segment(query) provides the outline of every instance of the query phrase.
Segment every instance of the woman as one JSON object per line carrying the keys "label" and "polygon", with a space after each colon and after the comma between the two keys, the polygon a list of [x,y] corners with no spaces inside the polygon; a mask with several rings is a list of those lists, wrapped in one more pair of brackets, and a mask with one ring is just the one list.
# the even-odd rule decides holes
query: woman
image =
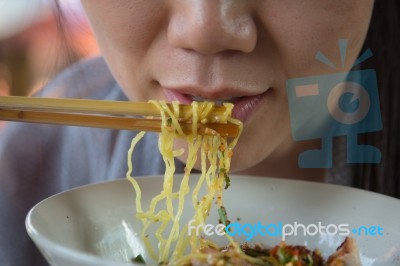
{"label": "woman", "polygon": [[[81,0],[94,30],[103,58],[82,62],[63,73],[41,92],[38,96],[140,101],[156,99],[189,103],[193,100],[229,101],[235,103],[234,115],[244,122],[244,132],[236,149],[231,169],[235,173],[351,184],[399,197],[399,186],[395,175],[398,170],[393,162],[398,159],[398,150],[391,147],[394,137],[399,134],[398,123],[393,116],[398,104],[393,104],[398,76],[387,60],[395,51],[397,38],[394,34],[399,4],[394,1],[351,0],[333,2],[316,0],[298,1],[251,1],[239,0],[203,1],[197,0],[183,1]],[[0,145],[1,192],[0,201],[3,216],[1,220],[0,263],[16,265],[38,265],[41,260],[24,231],[24,219],[28,210],[38,201],[57,192],[88,183],[125,176],[125,158],[129,143],[135,132],[11,123],[1,132]],[[383,132],[366,136],[366,142],[381,148],[383,157],[381,165],[357,165],[354,169],[337,155],[333,169],[327,174],[323,168],[299,168],[298,163],[299,154],[320,145],[318,141],[294,141],[291,132],[286,86],[287,79],[337,73],[314,58],[319,50],[339,66],[338,39],[348,39],[346,62],[341,71],[349,71],[364,46],[375,51],[373,68],[377,69],[382,102]],[[160,157],[157,153],[157,135],[148,133],[136,150],[134,161],[136,176],[160,173],[163,169]],[[388,88],[393,88],[389,97]]]}

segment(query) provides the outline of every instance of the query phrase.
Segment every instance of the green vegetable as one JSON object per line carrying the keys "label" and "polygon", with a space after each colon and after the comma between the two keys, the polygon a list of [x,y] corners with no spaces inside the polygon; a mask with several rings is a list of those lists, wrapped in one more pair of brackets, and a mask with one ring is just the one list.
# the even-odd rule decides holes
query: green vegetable
{"label": "green vegetable", "polygon": [[143,264],[146,264],[144,259],[143,258],[141,254],[140,254],[134,258],[131,259],[132,262]]}
{"label": "green vegetable", "polygon": [[225,208],[222,206],[218,209],[219,219],[220,217],[219,223],[224,224],[226,226],[227,226],[231,223],[230,222],[227,217],[227,213]]}
{"label": "green vegetable", "polygon": [[172,125],[172,118],[168,118],[167,121],[167,125],[170,126]]}
{"label": "green vegetable", "polygon": [[223,173],[225,181],[225,188],[223,189],[227,189],[230,185],[230,180],[229,176],[226,172],[226,169],[222,168],[220,169],[220,173]]}
{"label": "green vegetable", "polygon": [[311,255],[307,254],[308,264],[308,266],[313,266],[313,260]]}
{"label": "green vegetable", "polygon": [[291,259],[289,255],[285,252],[285,248],[284,247],[280,247],[277,252],[277,254],[279,262],[283,264],[284,265],[289,262],[291,261]]}

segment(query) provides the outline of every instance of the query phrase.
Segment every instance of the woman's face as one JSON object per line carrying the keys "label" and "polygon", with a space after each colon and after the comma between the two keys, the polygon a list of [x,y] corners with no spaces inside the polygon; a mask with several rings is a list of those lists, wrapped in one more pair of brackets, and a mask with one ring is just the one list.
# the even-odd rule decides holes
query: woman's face
{"label": "woman's face", "polygon": [[[266,1],[250,0],[121,0],[81,0],[84,6],[103,54],[113,74],[128,97],[133,101],[147,101],[151,99],[177,100],[183,103],[190,103],[194,96],[211,100],[221,99],[235,103],[234,115],[244,122],[244,132],[236,149],[232,169],[237,170],[248,169],[270,158],[283,155],[293,149],[285,82],[290,78],[311,76],[349,70],[360,51],[366,35],[373,7],[373,0],[303,0],[270,0]],[[345,68],[333,70],[314,59],[319,50],[337,65],[341,66],[338,39],[349,39]]]}

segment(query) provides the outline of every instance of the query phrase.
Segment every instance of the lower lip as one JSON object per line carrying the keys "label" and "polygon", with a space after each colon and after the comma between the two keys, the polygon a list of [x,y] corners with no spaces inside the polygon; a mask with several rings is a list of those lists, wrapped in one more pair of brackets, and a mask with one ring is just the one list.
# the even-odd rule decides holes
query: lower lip
{"label": "lower lip", "polygon": [[[249,96],[243,97],[233,102],[234,106],[232,113],[232,116],[237,119],[238,119],[244,123],[249,120],[249,119],[254,112],[260,105],[262,101],[266,96],[270,90],[268,90],[261,94],[253,96]],[[192,104],[192,98],[180,93],[174,91],[169,89],[164,89],[164,93],[166,97],[169,102],[176,101],[180,102],[182,104]]]}

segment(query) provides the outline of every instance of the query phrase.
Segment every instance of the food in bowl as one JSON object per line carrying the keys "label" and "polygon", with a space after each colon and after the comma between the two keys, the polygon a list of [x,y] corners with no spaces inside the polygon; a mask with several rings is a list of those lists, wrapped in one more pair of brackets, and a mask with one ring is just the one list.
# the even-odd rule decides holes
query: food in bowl
{"label": "food in bowl", "polygon": [[189,262],[181,265],[202,266],[229,266],[233,265],[254,266],[300,266],[304,265],[311,266],[361,266],[359,252],[355,240],[348,237],[338,248],[336,252],[329,256],[327,260],[324,259],[322,254],[318,249],[311,251],[307,247],[299,245],[286,245],[283,241],[281,244],[269,249],[258,244],[254,245],[242,244],[240,247],[231,245],[223,248],[218,249],[212,246],[200,249],[197,256],[192,256]]}
{"label": "food in bowl", "polygon": [[[188,231],[188,226],[180,227],[180,222],[184,207],[185,195],[191,193],[194,213],[193,220],[195,226],[204,224],[209,214],[214,200],[217,205],[221,223],[227,226],[229,222],[223,203],[223,190],[230,186],[229,172],[231,157],[239,136],[230,142],[227,137],[220,135],[216,132],[209,136],[201,136],[197,134],[198,125],[207,122],[209,111],[213,108],[214,102],[192,103],[192,112],[189,119],[193,125],[191,135],[185,135],[180,127],[178,102],[173,104],[171,109],[165,102],[152,102],[160,110],[162,119],[162,127],[159,144],[160,151],[163,157],[165,164],[164,184],[161,192],[153,198],[147,211],[142,210],[141,197],[142,193],[138,183],[131,175],[132,171],[131,158],[135,146],[145,133],[141,132],[133,139],[128,154],[128,167],[127,178],[132,184],[136,193],[136,217],[142,222],[143,226],[141,237],[151,257],[157,261],[159,265],[269,265],[299,266],[304,265],[312,266],[327,265],[332,266],[349,265],[347,260],[351,259],[351,265],[360,265],[358,251],[355,242],[352,238],[347,238],[334,254],[330,256],[326,263],[318,250],[310,251],[305,247],[282,244],[271,249],[267,249],[257,245],[252,247],[246,244],[238,245],[229,237],[230,245],[224,248],[220,248],[208,239],[200,238]],[[185,172],[178,191],[173,191],[174,174],[175,170],[174,157],[184,154],[182,150],[174,150],[174,141],[177,137],[185,139],[188,145]],[[188,183],[192,170],[197,160],[198,153],[200,153],[201,169],[201,175],[194,189],[191,192]],[[232,104],[225,104],[226,110],[225,114],[217,119],[223,123],[229,121],[241,126],[241,122],[231,117]],[[155,248],[149,240],[148,228],[157,223],[156,235],[158,243]],[[132,259],[135,262],[145,262],[140,255]],[[207,192],[200,196],[199,192],[203,186]],[[160,204],[165,204],[163,208],[156,210]],[[174,201],[179,208],[174,209]]]}

